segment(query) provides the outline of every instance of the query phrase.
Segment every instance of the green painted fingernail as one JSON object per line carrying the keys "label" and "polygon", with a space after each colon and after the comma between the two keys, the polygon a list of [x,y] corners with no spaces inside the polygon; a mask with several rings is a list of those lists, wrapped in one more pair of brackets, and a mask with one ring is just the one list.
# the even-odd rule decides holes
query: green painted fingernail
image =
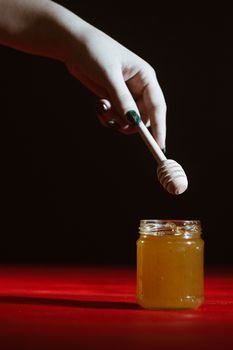
{"label": "green painted fingernail", "polygon": [[107,123],[108,127],[113,128],[111,129],[116,129],[120,128],[120,125],[116,122],[118,121],[112,120],[108,120]]}
{"label": "green painted fingernail", "polygon": [[103,102],[99,101],[98,100],[96,108],[97,112],[97,114],[101,116],[101,115],[105,114],[108,110],[108,107]]}
{"label": "green painted fingernail", "polygon": [[138,115],[136,111],[132,110],[131,110],[127,112],[126,115],[129,122],[134,125],[139,125],[139,124],[141,120],[140,116]]}

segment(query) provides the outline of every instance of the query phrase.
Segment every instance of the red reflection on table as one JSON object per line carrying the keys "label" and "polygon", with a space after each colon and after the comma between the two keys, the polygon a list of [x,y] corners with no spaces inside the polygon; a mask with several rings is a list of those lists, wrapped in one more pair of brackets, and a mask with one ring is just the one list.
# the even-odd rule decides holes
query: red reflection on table
{"label": "red reflection on table", "polygon": [[59,266],[54,267],[38,266],[0,266],[0,349],[29,349],[33,350],[42,349],[78,349],[82,350],[93,349],[125,349],[129,350],[172,349],[211,349],[224,348],[233,349],[233,269],[214,269],[207,271],[205,281],[205,302],[199,309],[191,311],[149,311],[141,309],[135,302],[135,287],[136,281],[134,268],[91,267]]}

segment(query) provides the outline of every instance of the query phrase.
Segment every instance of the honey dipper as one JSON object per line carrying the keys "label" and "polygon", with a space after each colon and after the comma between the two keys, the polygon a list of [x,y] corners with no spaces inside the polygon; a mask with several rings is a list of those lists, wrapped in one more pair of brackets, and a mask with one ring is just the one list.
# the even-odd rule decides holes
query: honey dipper
{"label": "honey dipper", "polygon": [[132,124],[136,126],[140,135],[146,144],[156,161],[158,165],[157,170],[157,176],[159,181],[165,189],[171,194],[178,195],[182,193],[187,189],[188,185],[188,181],[185,173],[182,167],[176,161],[171,159],[167,159],[166,157],[153,137],[143,122],[140,116],[134,111],[129,111],[127,114],[128,119]]}

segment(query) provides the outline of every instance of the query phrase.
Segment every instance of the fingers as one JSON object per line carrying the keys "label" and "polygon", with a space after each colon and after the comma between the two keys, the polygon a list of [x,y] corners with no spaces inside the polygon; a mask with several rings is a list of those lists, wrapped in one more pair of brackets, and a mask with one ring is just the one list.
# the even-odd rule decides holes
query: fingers
{"label": "fingers", "polygon": [[106,127],[110,127],[116,129],[126,126],[119,120],[120,119],[115,117],[113,112],[112,111],[112,107],[110,101],[109,101],[106,99],[99,99],[97,103],[97,115],[99,120],[102,125]]}
{"label": "fingers", "polygon": [[105,99],[100,99],[97,103],[97,115],[100,122],[103,126],[120,131],[121,133],[128,134],[137,132],[136,128],[124,122],[117,113],[113,106],[111,104],[109,100]]}
{"label": "fingers", "polygon": [[162,149],[166,148],[165,147],[166,135],[166,105],[164,97],[155,75],[149,82],[146,86],[143,92],[143,99],[145,108],[145,112],[150,118],[152,133],[157,142]]}
{"label": "fingers", "polygon": [[108,87],[108,91],[111,101],[111,102],[114,107],[113,112],[117,117],[121,126],[121,132],[127,134],[136,132],[136,128],[134,126],[130,125],[127,119],[126,115],[129,110],[135,110],[140,115],[137,105],[128,88],[123,77],[121,70],[115,70],[109,77]]}
{"label": "fingers", "polygon": [[136,95],[138,96],[137,101],[135,101],[130,91],[133,86],[135,90],[135,79],[133,78],[129,89],[125,82],[121,71],[113,71],[111,75],[109,75],[107,90],[111,103],[107,100],[102,100],[103,108],[102,113],[98,113],[100,122],[105,126],[117,128],[120,131],[125,134],[129,134],[137,132],[137,128],[129,124],[126,115],[129,110],[134,110],[139,114],[147,127],[151,125],[153,135],[160,147],[163,149],[165,148],[166,130],[166,103],[161,89],[155,75],[154,70],[146,70],[142,72],[143,79],[138,79],[136,83],[136,87],[141,93]]}

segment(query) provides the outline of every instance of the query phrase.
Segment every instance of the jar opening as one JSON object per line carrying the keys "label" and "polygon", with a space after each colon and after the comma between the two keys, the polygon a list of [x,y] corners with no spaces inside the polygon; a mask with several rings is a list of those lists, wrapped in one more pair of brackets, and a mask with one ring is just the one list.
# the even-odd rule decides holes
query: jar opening
{"label": "jar opening", "polygon": [[140,222],[139,233],[141,234],[150,235],[154,235],[158,236],[163,235],[192,235],[196,233],[200,233],[201,229],[201,222],[198,220],[160,220],[149,219],[145,220],[141,220]]}

